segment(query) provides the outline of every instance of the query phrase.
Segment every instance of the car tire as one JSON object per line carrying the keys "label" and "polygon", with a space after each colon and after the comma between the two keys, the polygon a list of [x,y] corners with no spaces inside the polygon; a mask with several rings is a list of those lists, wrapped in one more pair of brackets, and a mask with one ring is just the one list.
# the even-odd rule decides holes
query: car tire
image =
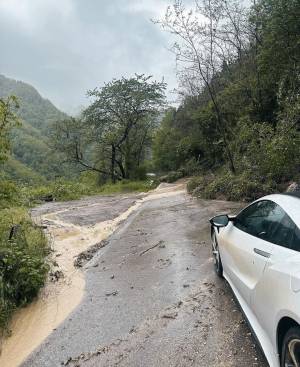
{"label": "car tire", "polygon": [[212,250],[214,261],[214,265],[216,274],[221,278],[223,278],[223,268],[220,254],[219,249],[218,243],[216,237],[215,231],[213,229],[212,234]]}
{"label": "car tire", "polygon": [[[300,363],[300,328],[299,326],[295,326],[288,330],[283,340],[282,347],[281,358],[281,362],[280,366],[283,367],[291,367],[298,366]],[[294,360],[294,359],[296,359],[296,364]]]}

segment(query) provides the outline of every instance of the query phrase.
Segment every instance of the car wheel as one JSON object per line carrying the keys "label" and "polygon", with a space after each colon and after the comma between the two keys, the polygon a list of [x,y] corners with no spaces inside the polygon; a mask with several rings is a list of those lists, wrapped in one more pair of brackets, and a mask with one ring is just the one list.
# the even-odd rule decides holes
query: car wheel
{"label": "car wheel", "polygon": [[300,365],[300,327],[292,327],[287,333],[284,338],[282,347],[281,362],[281,367],[299,367]]}
{"label": "car wheel", "polygon": [[215,270],[216,272],[219,277],[223,277],[223,268],[220,255],[219,249],[217,241],[215,232],[213,230],[212,237],[212,250],[214,262]]}

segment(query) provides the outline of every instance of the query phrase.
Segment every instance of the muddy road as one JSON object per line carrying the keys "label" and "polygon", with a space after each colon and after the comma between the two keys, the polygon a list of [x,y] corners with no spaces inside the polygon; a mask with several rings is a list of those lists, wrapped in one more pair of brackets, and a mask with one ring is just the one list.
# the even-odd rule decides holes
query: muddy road
{"label": "muddy road", "polygon": [[[75,305],[60,324],[53,328],[51,333],[31,354],[21,366],[25,367],[84,366],[141,366],[154,367],[186,366],[267,367],[265,360],[256,345],[227,284],[214,275],[210,249],[208,218],[219,212],[229,212],[237,210],[237,204],[218,201],[199,201],[188,196],[180,185],[166,185],[152,195],[144,197],[130,195],[121,199],[103,198],[81,201],[76,204],[48,204],[37,210],[50,227],[67,225],[70,231],[82,227],[87,239],[85,247],[98,237],[95,225],[120,216],[120,212],[128,211],[126,216],[120,219],[119,224],[102,248],[98,248],[91,260],[81,262],[79,271],[84,279],[85,288],[79,303],[75,296]],[[68,303],[72,303],[72,294],[68,293]],[[92,228],[94,233],[87,232],[87,228]],[[50,216],[55,212],[55,218]],[[128,209],[134,205],[133,210]]]}

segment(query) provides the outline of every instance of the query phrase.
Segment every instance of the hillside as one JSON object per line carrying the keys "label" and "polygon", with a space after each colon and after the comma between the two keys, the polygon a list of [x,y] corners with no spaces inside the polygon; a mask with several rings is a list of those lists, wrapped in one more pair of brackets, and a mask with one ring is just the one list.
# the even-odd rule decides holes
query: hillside
{"label": "hillside", "polygon": [[20,98],[20,105],[19,114],[22,119],[32,126],[40,130],[47,130],[49,123],[53,122],[66,117],[66,114],[57,109],[49,100],[43,98],[34,87],[28,84],[21,81],[17,81],[13,79],[8,78],[0,74],[0,98],[13,94]]}
{"label": "hillside", "polygon": [[20,106],[18,114],[22,122],[22,126],[12,131],[12,157],[7,161],[3,167],[5,174],[16,180],[27,182],[36,182],[36,180],[42,181],[46,179],[51,179],[65,174],[65,170],[61,163],[61,158],[50,149],[47,143],[47,135],[51,124],[56,121],[66,118],[67,115],[59,110],[48,100],[43,98],[34,87],[21,81],[17,81],[0,75],[0,98],[10,95],[15,95],[19,98]]}

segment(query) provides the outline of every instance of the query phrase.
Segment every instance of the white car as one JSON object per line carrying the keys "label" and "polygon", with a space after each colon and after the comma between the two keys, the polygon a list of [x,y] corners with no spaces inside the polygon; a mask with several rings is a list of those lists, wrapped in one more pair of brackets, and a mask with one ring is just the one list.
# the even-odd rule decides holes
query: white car
{"label": "white car", "polygon": [[213,251],[216,272],[228,281],[256,337],[260,344],[271,367],[300,367],[300,192],[296,193],[269,195],[256,201],[241,211],[237,216],[219,215],[211,219]]}

